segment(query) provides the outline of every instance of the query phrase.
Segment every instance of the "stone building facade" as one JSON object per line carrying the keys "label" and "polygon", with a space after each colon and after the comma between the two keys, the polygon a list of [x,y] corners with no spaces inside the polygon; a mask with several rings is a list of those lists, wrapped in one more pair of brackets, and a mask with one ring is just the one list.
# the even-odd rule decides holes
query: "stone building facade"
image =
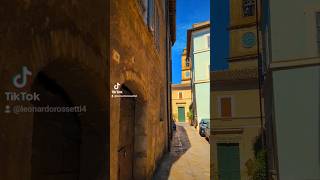
{"label": "stone building facade", "polygon": [[258,58],[258,39],[256,31],[256,14],[255,1],[246,1],[230,0],[230,20],[228,25],[229,41],[228,57],[224,57],[228,60],[228,68],[224,70],[211,71],[211,134],[214,138],[210,138],[212,167],[211,175],[214,179],[218,178],[220,179],[229,178],[237,180],[251,179],[254,173],[255,159],[255,144],[259,143],[258,138],[261,132],[261,124],[263,119],[262,104],[262,100],[259,87]]}
{"label": "stone building facade", "polygon": [[[65,180],[77,179],[96,180],[107,179],[107,167],[108,155],[107,143],[108,138],[107,121],[108,114],[107,101],[108,72],[107,49],[107,1],[92,0],[88,1],[65,1],[61,0],[43,1],[29,1],[14,0],[1,2],[0,9],[1,14],[0,21],[0,136],[0,180],[42,180],[46,179]],[[86,106],[86,112],[78,113],[72,111],[52,113],[36,112],[19,112],[13,107],[18,105],[27,108],[39,108],[45,106],[57,107]],[[19,94],[24,93],[38,93],[40,100],[28,101],[7,98],[6,92]]]}
{"label": "stone building facade", "polygon": [[151,179],[157,164],[169,147],[170,131],[171,127],[170,122],[170,98],[171,76],[170,72],[171,62],[171,47],[175,40],[175,0],[169,0],[164,1],[156,0],[117,0],[111,2],[111,29],[110,33],[111,69],[111,88],[119,83],[122,92],[127,95],[133,95],[137,98],[111,98],[110,145],[110,156],[111,160],[110,169],[111,180],[121,179]]}

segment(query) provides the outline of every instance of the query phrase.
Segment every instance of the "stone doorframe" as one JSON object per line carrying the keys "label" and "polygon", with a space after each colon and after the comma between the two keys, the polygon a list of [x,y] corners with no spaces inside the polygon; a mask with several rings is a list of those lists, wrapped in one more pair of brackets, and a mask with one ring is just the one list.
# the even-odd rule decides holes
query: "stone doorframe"
{"label": "stone doorframe", "polygon": [[[124,86],[130,90],[133,94],[138,96],[135,99],[135,116],[134,131],[135,135],[134,140],[133,175],[134,179],[139,180],[143,180],[147,178],[147,163],[148,151],[147,153],[148,145],[148,119],[150,118],[147,97],[149,96],[149,92],[147,88],[146,77],[141,77],[139,73],[131,70],[127,70],[122,72],[120,76],[120,85]],[[120,109],[116,111],[120,114]],[[117,103],[121,103],[118,100]],[[121,117],[118,114],[117,117]],[[121,106],[116,106],[119,107]],[[121,127],[116,127],[119,128]],[[116,136],[119,137],[121,136]]]}

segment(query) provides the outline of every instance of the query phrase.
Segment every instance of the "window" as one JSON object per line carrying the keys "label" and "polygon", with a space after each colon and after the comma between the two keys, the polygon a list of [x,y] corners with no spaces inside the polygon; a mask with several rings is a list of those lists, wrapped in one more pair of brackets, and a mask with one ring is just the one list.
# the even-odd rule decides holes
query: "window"
{"label": "window", "polygon": [[154,0],[146,0],[144,1],[148,1],[148,9],[147,18],[147,22],[149,29],[151,32],[153,36],[154,41],[156,49],[157,49],[159,53],[160,49],[160,20],[159,11],[156,5]]}
{"label": "window", "polygon": [[210,47],[210,35],[208,35],[207,38],[207,45],[209,49]]}
{"label": "window", "polygon": [[185,60],[186,64],[186,67],[190,67],[190,58],[186,58],[186,62]]}
{"label": "window", "polygon": [[178,95],[179,95],[179,99],[182,99],[183,97],[183,96],[182,92],[179,92]]}
{"label": "window", "polygon": [[186,72],[185,75],[188,79],[190,76],[190,72]]}
{"label": "window", "polygon": [[255,0],[243,0],[243,16],[247,17],[250,16],[254,16],[255,14]]}
{"label": "window", "polygon": [[158,9],[155,9],[155,26],[154,39],[156,48],[158,51],[159,53],[160,49],[160,30],[161,32],[160,25],[160,19]]}
{"label": "window", "polygon": [[139,7],[141,13],[145,22],[146,23],[147,23],[148,15],[148,0],[137,0]]}
{"label": "window", "polygon": [[232,101],[231,97],[223,97],[221,98],[220,99],[220,113],[221,117],[232,117]]}
{"label": "window", "polygon": [[316,15],[316,21],[317,35],[317,39],[318,51],[320,54],[320,12],[317,12]]}
{"label": "window", "polygon": [[154,0],[145,0],[148,1],[148,7],[147,20],[148,26],[152,33],[154,33],[154,10],[155,12]]}

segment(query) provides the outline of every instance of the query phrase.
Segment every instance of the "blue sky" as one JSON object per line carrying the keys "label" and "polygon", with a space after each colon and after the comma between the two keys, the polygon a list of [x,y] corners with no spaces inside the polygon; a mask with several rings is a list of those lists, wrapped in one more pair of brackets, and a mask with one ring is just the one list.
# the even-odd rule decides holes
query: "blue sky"
{"label": "blue sky", "polygon": [[187,30],[191,28],[192,24],[196,23],[210,20],[210,0],[177,0],[177,10],[176,14],[177,32],[176,37],[177,35],[176,41],[172,49],[172,80],[173,84],[177,84],[181,82],[181,57],[183,50],[186,46]]}

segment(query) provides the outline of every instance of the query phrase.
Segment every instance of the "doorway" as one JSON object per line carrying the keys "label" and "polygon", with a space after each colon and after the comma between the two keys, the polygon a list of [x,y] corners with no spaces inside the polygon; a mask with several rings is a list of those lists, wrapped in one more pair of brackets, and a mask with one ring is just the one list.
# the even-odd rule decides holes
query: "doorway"
{"label": "doorway", "polygon": [[[120,120],[119,133],[120,135],[118,155],[119,162],[118,173],[119,180],[129,180],[134,179],[133,176],[134,176],[133,171],[134,167],[134,146],[135,128],[134,130],[135,124],[135,105],[136,103],[134,98],[121,98],[120,103]],[[133,94],[127,87],[123,86],[122,91],[124,95],[131,95]]]}
{"label": "doorway", "polygon": [[[80,157],[81,135],[80,121],[77,113],[72,113],[38,112],[39,113],[34,113],[34,122],[32,144],[32,158],[31,162],[32,166],[32,180],[47,180],[51,179],[58,180],[80,180]],[[34,107],[44,107],[48,105],[52,107],[63,107],[72,106],[72,102],[62,87],[61,87],[51,79],[47,77],[44,73],[39,73],[34,84],[34,90],[41,95],[41,100],[34,103]]]}
{"label": "doorway", "polygon": [[217,150],[218,156],[218,170],[219,180],[240,180],[240,159],[239,148],[239,144],[235,143],[226,144],[220,143],[222,144],[218,144],[218,152]]}
{"label": "doorway", "polygon": [[[108,132],[107,125],[108,123],[107,118],[108,114],[104,98],[105,88],[103,85],[104,79],[98,77],[87,69],[84,69],[76,64],[57,60],[44,67],[36,76],[32,84],[32,92],[37,92],[40,96],[40,100],[31,104],[39,109],[61,109],[57,111],[53,110],[48,112],[33,112],[33,119],[32,142],[31,161],[31,180],[103,180],[107,175],[107,166],[109,149],[107,147]],[[66,109],[75,108],[71,112]],[[75,107],[80,108],[76,112]]]}
{"label": "doorway", "polygon": [[179,122],[185,122],[185,107],[178,107],[178,118]]}

